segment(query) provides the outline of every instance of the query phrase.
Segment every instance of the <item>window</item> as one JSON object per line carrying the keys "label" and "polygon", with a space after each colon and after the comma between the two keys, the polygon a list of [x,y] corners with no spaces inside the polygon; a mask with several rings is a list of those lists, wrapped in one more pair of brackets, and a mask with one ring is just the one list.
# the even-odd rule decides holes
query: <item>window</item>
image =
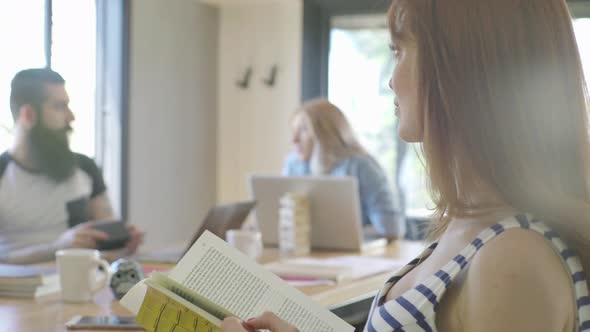
{"label": "window", "polygon": [[579,18],[574,20],[574,28],[580,53],[582,59],[582,63],[584,70],[587,84],[590,83],[590,18]]}
{"label": "window", "polygon": [[50,67],[64,76],[71,101],[70,105],[76,119],[72,124],[74,130],[71,137],[72,150],[93,157],[102,168],[113,206],[117,214],[126,218],[126,181],[123,173],[126,169],[126,145],[127,71],[128,23],[129,2],[104,0],[12,0],[0,2],[0,42],[3,46],[2,60],[0,64],[0,104],[5,105],[0,113],[0,150],[4,151],[12,145],[13,120],[9,107],[10,83],[16,72],[26,68]]}
{"label": "window", "polygon": [[[341,108],[351,122],[362,143],[378,160],[390,177],[390,182],[398,185],[402,192],[404,204],[409,215],[421,215],[424,208],[433,207],[427,191],[425,173],[422,163],[420,148],[418,144],[405,144],[397,138],[397,120],[393,113],[393,96],[388,87],[388,81],[395,64],[387,45],[384,41],[389,39],[388,30],[382,23],[386,21],[382,15],[349,15],[345,16],[333,16],[330,23],[330,39],[328,65],[328,98]],[[590,18],[578,18],[573,21],[586,78],[590,83]]]}
{"label": "window", "polygon": [[[20,0],[16,1],[3,2],[0,6],[0,42],[5,52],[0,66],[0,81],[3,87],[0,91],[0,102],[7,106],[0,114],[0,150],[4,151],[11,145],[13,121],[9,108],[10,81],[18,71],[27,68],[50,66],[65,77],[71,100],[71,107],[76,117],[73,124],[74,130],[71,141],[73,150],[83,153],[91,157],[95,157],[94,129],[96,34],[96,13],[94,0],[54,0],[50,2],[52,10],[51,29],[47,23],[47,0]],[[51,53],[45,48],[51,40]],[[49,28],[51,33],[47,33]]]}
{"label": "window", "polygon": [[13,119],[9,108],[10,82],[14,75],[21,69],[32,67],[42,67],[46,64],[44,47],[45,43],[45,0],[21,0],[17,1],[4,1],[0,3],[0,42],[3,46],[3,55],[0,64],[0,105],[3,105],[0,114],[0,150],[4,151],[11,145],[11,134],[13,126]]}
{"label": "window", "polygon": [[395,63],[386,41],[389,40],[389,32],[384,25],[385,19],[383,15],[356,15],[352,16],[334,16],[331,21],[329,61],[328,70],[328,98],[343,110],[365,148],[378,160],[390,178],[390,183],[401,189],[402,201],[409,215],[424,214],[420,211],[432,206],[426,187],[424,169],[420,156],[419,145],[402,143],[397,137],[397,120],[393,111],[393,95],[388,85]]}
{"label": "window", "polygon": [[62,75],[66,80],[66,87],[71,99],[70,106],[77,119],[72,123],[73,129],[71,140],[71,149],[92,157],[96,156],[95,141],[95,135],[96,66],[96,6],[94,0],[52,0],[52,32],[51,67]]}

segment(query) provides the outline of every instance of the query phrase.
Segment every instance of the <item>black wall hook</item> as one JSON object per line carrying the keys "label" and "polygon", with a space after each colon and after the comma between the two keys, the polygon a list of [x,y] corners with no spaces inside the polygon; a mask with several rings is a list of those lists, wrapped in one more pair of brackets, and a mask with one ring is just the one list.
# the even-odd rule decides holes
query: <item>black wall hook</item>
{"label": "black wall hook", "polygon": [[251,66],[247,68],[242,79],[236,82],[236,85],[242,89],[246,89],[249,87],[250,81],[252,74],[252,72],[253,70]]}
{"label": "black wall hook", "polygon": [[268,78],[263,79],[263,81],[267,86],[272,87],[274,86],[276,82],[276,78],[278,71],[278,67],[277,65],[273,65],[271,68],[270,73]]}

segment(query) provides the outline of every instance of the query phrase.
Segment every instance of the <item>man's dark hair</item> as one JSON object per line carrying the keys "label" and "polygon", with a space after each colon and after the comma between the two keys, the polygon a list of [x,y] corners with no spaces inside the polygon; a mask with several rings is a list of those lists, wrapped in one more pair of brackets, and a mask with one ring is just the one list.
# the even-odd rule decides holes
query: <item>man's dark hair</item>
{"label": "man's dark hair", "polygon": [[21,71],[16,74],[11,83],[10,107],[14,119],[16,119],[21,105],[30,104],[39,109],[46,99],[45,84],[65,84],[65,81],[61,75],[54,71],[48,68],[34,68],[32,69],[26,69]]}

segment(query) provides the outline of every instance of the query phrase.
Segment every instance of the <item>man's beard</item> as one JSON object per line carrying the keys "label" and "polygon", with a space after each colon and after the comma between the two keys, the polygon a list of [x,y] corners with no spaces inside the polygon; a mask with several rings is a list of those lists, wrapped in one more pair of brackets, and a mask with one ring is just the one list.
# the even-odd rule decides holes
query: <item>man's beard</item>
{"label": "man's beard", "polygon": [[55,130],[45,127],[39,120],[36,125],[31,130],[29,137],[30,155],[36,167],[35,168],[57,182],[67,179],[73,174],[77,161],[75,154],[70,149],[68,139],[68,134],[71,130],[69,124],[65,129]]}

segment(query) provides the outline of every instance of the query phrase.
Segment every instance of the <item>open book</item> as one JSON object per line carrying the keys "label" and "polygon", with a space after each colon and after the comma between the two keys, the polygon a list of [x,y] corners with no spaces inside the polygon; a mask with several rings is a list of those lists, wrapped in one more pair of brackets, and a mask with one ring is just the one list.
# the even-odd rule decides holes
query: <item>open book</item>
{"label": "open book", "polygon": [[137,316],[137,322],[148,331],[219,331],[220,324],[224,317],[235,316],[241,319],[245,319],[257,316],[266,311],[271,311],[297,327],[302,332],[353,332],[354,328],[269,271],[207,231],[200,237],[172,271],[167,276],[157,273],[133,287],[120,302]]}

